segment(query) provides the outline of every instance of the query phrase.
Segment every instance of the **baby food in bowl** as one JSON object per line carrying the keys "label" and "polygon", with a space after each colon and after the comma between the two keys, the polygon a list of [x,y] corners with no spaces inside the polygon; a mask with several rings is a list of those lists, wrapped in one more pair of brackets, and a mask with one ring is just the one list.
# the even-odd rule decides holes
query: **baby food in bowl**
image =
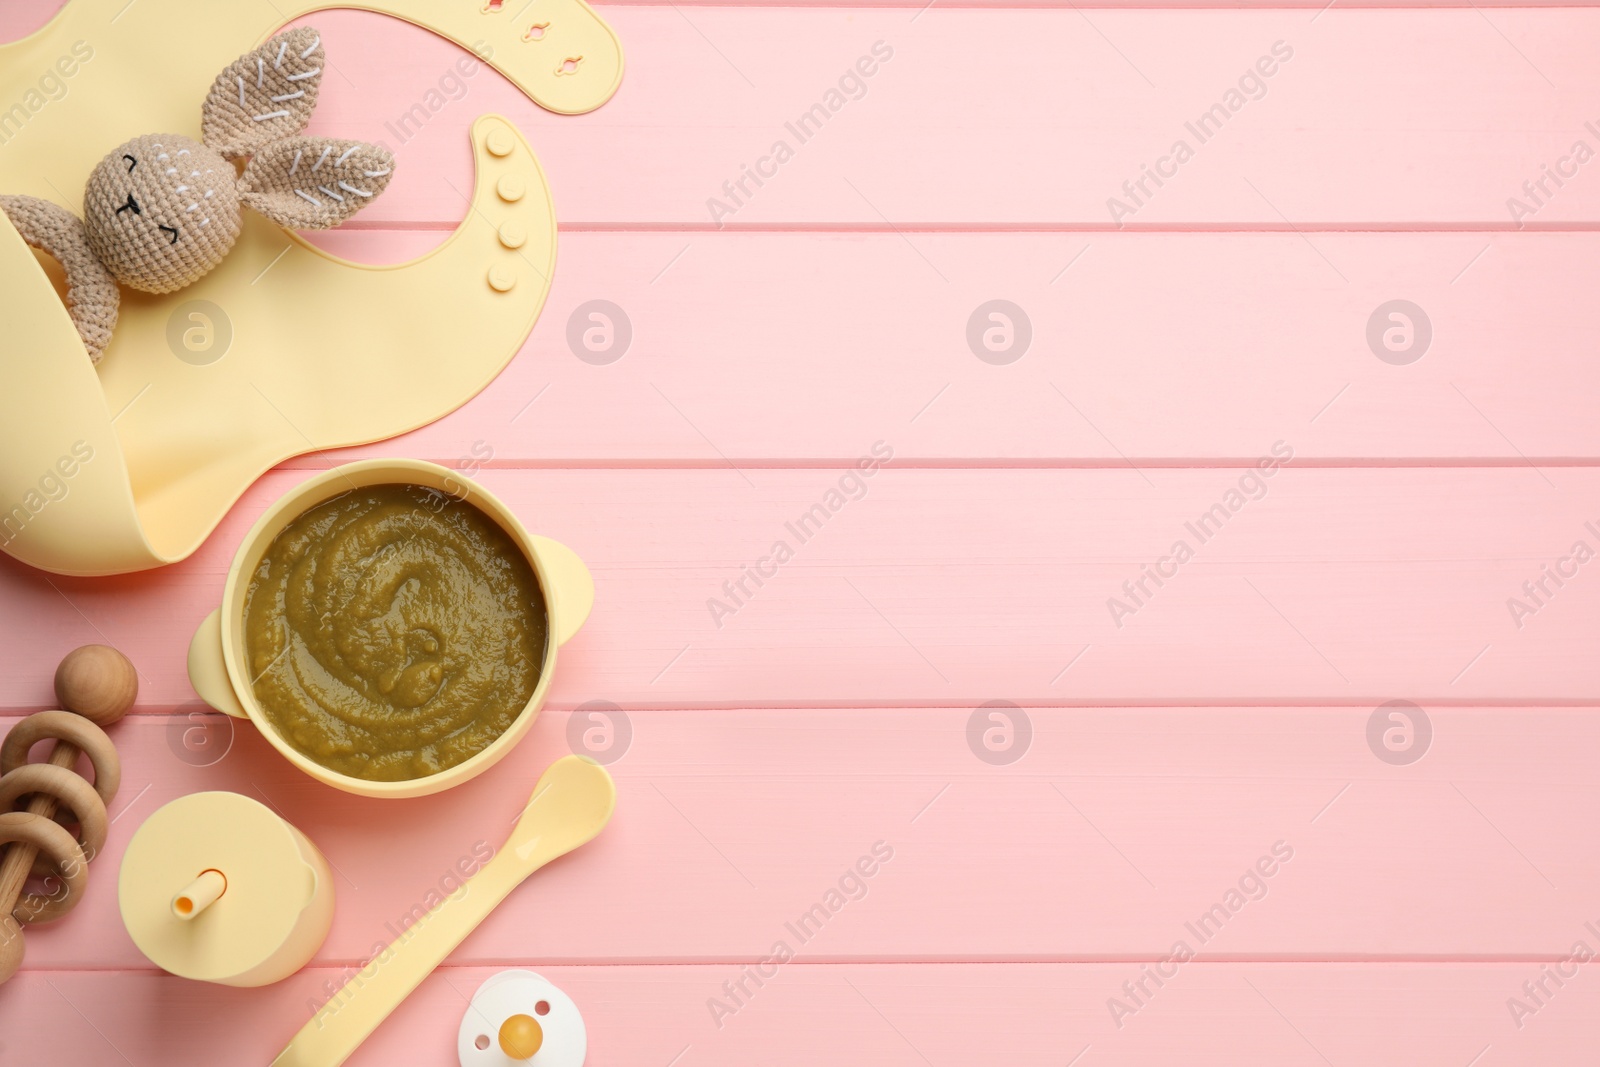
{"label": "baby food in bowl", "polygon": [[373,484],[328,499],[294,518],[277,533],[250,574],[243,607],[245,665],[258,708],[287,744],[322,767],[370,782],[399,782],[432,776],[468,760],[502,736],[525,710],[538,687],[550,637],[545,597],[527,555],[501,526],[472,504],[419,484]]}

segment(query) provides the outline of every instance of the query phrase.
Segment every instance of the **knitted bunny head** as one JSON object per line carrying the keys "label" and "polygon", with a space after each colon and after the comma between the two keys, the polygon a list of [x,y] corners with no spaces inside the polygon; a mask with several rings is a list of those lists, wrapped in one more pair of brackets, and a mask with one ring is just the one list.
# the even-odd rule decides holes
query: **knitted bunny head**
{"label": "knitted bunny head", "polygon": [[211,147],[178,135],[145,135],[125,143],[98,165],[89,179],[84,202],[86,235],[95,256],[123,286],[161,294],[187,286],[217,266],[235,242],[241,229],[240,193],[235,188],[235,168]]}
{"label": "knitted bunny head", "polygon": [[[301,136],[315,106],[323,67],[320,35],[307,26],[277,35],[224,70],[212,86],[202,108],[202,142],[175,134],[138,136],[115,149],[92,171],[84,197],[84,233],[95,258],[124,286],[152,293],[169,293],[197,281],[220,263],[239,236],[245,206],[286,227],[309,230],[331,227],[347,219],[384,189],[392,173],[392,158],[381,148],[360,142]],[[240,176],[232,160],[250,157]]]}

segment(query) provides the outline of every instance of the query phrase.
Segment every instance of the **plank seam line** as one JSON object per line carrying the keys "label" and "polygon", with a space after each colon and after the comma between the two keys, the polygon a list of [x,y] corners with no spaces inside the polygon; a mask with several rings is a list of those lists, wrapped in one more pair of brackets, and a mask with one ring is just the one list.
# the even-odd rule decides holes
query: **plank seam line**
{"label": "plank seam line", "polygon": [[[975,222],[947,223],[909,222],[892,225],[836,222],[777,223],[597,222],[561,222],[558,229],[565,233],[620,234],[818,234],[879,235],[891,237],[903,234],[1152,234],[1198,235],[1215,234],[1452,234],[1485,233],[1512,235],[1586,233],[1600,232],[1600,221],[1528,222],[1521,225],[1510,222],[1370,222],[1273,224],[1260,222],[1222,223],[1125,223]],[[428,220],[353,220],[339,227],[341,232],[449,232],[458,229],[460,221]]]}
{"label": "plank seam line", "polygon": [[[1192,958],[1187,965],[1217,967],[1261,966],[1266,967],[1337,966],[1496,967],[1517,966],[1564,961],[1567,953],[1525,955],[1452,956],[1446,954],[1410,956],[1384,955],[1315,956],[1293,955],[1258,957]],[[832,958],[792,958],[785,966],[812,967],[902,967],[910,968],[992,966],[1017,967],[1086,967],[1123,966],[1168,959],[1166,952],[1149,954],[1115,955],[1073,958],[1019,958],[1003,957],[918,959],[842,957]],[[583,960],[553,956],[538,956],[538,962],[544,966],[601,969],[717,968],[749,964],[763,958],[760,954],[747,957],[721,957],[701,959]],[[157,977],[168,973],[154,967],[95,965],[23,965],[20,971],[35,974],[67,973],[146,974]],[[440,964],[435,970],[469,970],[494,969],[527,964],[527,957],[485,956],[481,962]],[[341,970],[364,965],[364,958],[330,958],[310,961],[303,970]]]}
{"label": "plank seam line", "polygon": [[[674,5],[673,0],[600,0],[595,8],[651,8],[675,6],[693,8],[733,8],[763,12],[773,10],[820,11],[862,9],[916,11],[928,5],[912,0],[868,0],[864,2],[755,4],[725,0],[689,0]],[[1476,9],[1493,12],[1524,11],[1591,11],[1600,5],[1592,3],[1546,2],[1539,0],[1523,3],[1506,2],[1473,5],[1470,0],[1445,0],[1439,3],[1416,2],[1389,4],[1379,0],[1340,0],[1338,6],[1345,10],[1370,10],[1412,12],[1429,11],[1468,11]],[[1131,0],[1125,4],[1100,0],[1095,3],[1075,5],[1078,10],[1090,12],[1112,12],[1130,10],[1185,11],[1222,13],[1245,12],[1294,12],[1320,9],[1325,5],[1314,0],[1296,3],[1246,4],[1229,5]],[[946,11],[1059,11],[1061,6],[1048,0],[986,3],[965,2],[946,3],[939,0],[937,8]]]}
{"label": "plank seam line", "polygon": [[[1019,709],[1042,711],[1072,711],[1183,712],[1276,710],[1306,713],[1329,712],[1367,713],[1391,697],[1376,697],[1370,700],[1347,702],[1273,700],[1223,700],[1212,702],[1087,700],[1066,702],[1018,702]],[[970,701],[877,702],[858,700],[833,702],[817,701],[803,703],[711,702],[642,705],[618,704],[619,708],[632,714],[767,713],[822,711],[903,712],[970,711],[976,704]],[[1520,699],[1498,698],[1431,700],[1424,697],[1417,700],[1429,709],[1445,712],[1468,711],[1510,711],[1532,714],[1543,712],[1600,713],[1600,697],[1581,699]],[[136,704],[128,714],[147,719],[187,716],[184,705],[199,703],[198,698],[183,702]],[[51,707],[46,705],[0,707],[0,718],[23,717]],[[568,714],[583,705],[547,702],[543,711]]]}
{"label": "plank seam line", "polygon": [[[991,457],[966,460],[940,457],[895,459],[887,469],[942,472],[1004,470],[1133,472],[1139,470],[1230,471],[1256,467],[1261,458],[1240,456],[1188,460],[1180,458],[1084,458],[1080,459]],[[725,471],[732,474],[729,464],[747,470],[800,471],[854,469],[858,457],[771,459],[731,456],[726,459],[666,459],[626,458],[541,460],[537,458],[494,459],[474,464],[477,470],[619,472],[648,471]],[[1389,457],[1299,457],[1282,465],[1284,469],[1351,470],[1387,469],[1473,471],[1529,468],[1600,469],[1600,457],[1442,457],[1395,458]],[[327,453],[306,453],[278,464],[271,471],[282,472],[332,469],[309,460]],[[448,463],[461,461],[459,455],[431,457]]]}

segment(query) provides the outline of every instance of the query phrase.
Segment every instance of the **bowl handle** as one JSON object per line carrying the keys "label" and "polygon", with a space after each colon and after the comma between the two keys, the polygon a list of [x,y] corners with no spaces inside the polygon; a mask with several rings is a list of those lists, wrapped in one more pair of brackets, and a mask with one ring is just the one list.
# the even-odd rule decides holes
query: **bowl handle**
{"label": "bowl handle", "polygon": [[223,655],[220,615],[219,609],[213,611],[201,622],[190,644],[187,666],[191,684],[202,700],[216,710],[237,718],[249,718],[239,701],[228,675]]}
{"label": "bowl handle", "polygon": [[551,606],[555,633],[558,644],[564,644],[574,636],[588,618],[593,605],[595,592],[593,578],[587,567],[574,551],[562,543],[541,536],[531,535],[541,563],[554,588],[545,592]]}

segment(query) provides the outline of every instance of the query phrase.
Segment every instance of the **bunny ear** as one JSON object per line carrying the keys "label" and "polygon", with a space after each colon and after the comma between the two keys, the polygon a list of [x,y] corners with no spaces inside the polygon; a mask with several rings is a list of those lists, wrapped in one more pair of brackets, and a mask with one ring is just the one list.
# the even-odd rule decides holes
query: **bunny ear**
{"label": "bunny ear", "polygon": [[296,229],[322,229],[337,225],[371,202],[386,187],[393,171],[393,159],[385,150],[363,142],[314,137],[292,137],[264,146],[254,155],[239,182],[240,202],[283,226]]}
{"label": "bunny ear", "polygon": [[320,34],[310,27],[300,27],[278,34],[225,69],[215,81],[202,107],[202,141],[230,160],[249,154],[264,144],[299,133],[307,125],[316,104],[324,61]]}

